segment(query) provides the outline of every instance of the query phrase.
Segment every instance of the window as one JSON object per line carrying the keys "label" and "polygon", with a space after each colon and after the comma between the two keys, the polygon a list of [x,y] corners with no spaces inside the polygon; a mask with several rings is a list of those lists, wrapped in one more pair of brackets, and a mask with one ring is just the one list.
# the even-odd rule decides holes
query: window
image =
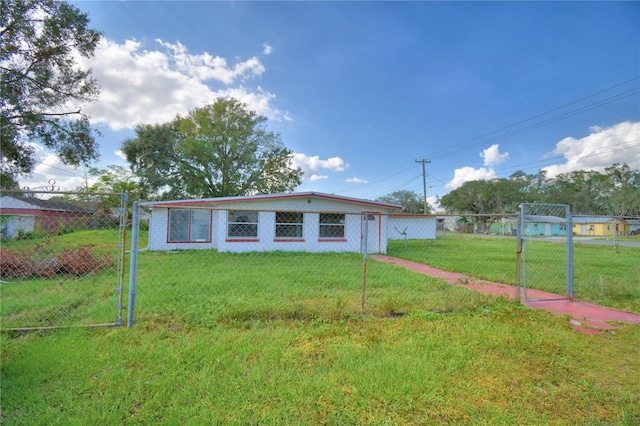
{"label": "window", "polygon": [[229,238],[257,238],[258,234],[258,212],[254,211],[228,211],[227,227],[228,227],[227,233]]}
{"label": "window", "polygon": [[211,210],[181,209],[169,209],[169,220],[168,241],[173,243],[182,242],[211,242]]}
{"label": "window", "polygon": [[319,228],[319,238],[345,238],[345,214],[321,213],[319,220],[320,223]]}
{"label": "window", "polygon": [[276,212],[276,223],[275,234],[276,238],[302,238],[303,234],[303,212]]}

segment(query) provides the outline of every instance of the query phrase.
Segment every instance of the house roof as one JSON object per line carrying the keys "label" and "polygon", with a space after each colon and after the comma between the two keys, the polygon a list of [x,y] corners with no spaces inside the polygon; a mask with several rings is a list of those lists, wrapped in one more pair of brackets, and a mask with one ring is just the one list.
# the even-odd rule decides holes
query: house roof
{"label": "house roof", "polygon": [[609,223],[625,223],[624,219],[612,217],[577,217],[573,216],[573,224],[588,224]]}
{"label": "house roof", "polygon": [[567,220],[564,218],[548,215],[525,215],[524,218],[526,221],[542,223],[565,223]]}
{"label": "house roof", "polygon": [[139,204],[144,207],[177,207],[200,206],[223,206],[228,203],[270,201],[281,200],[314,199],[320,199],[360,205],[367,207],[394,211],[395,210],[401,211],[403,207],[399,205],[367,200],[317,192],[299,192],[297,193],[286,193],[246,196],[223,197],[183,200],[172,200],[166,201],[144,202]]}
{"label": "house roof", "polygon": [[1,209],[21,208],[17,205],[16,201],[36,207],[40,210],[47,211],[57,211],[79,213],[94,213],[96,210],[85,206],[81,206],[71,203],[58,200],[52,200],[29,197],[17,196],[11,195],[13,196],[2,196],[2,201],[0,204]]}

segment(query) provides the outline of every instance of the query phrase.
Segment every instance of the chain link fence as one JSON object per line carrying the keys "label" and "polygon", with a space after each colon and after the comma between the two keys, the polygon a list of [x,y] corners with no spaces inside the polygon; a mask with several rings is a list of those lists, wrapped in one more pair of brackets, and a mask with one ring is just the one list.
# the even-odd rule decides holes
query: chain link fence
{"label": "chain link fence", "polygon": [[[517,285],[523,284],[524,292],[524,299],[528,301],[535,300],[551,300],[559,298],[567,298],[572,299],[574,295],[574,285],[573,227],[572,216],[568,205],[546,204],[525,204],[520,205],[521,210],[519,217],[517,263],[519,273],[516,277]],[[529,288],[543,290],[556,291],[549,294],[538,292],[535,297],[530,297]]]}
{"label": "chain link fence", "polygon": [[126,196],[122,194],[104,194],[64,192],[0,191],[0,237],[2,246],[0,255],[1,297],[0,317],[3,330],[81,326],[116,325],[122,323],[123,303],[123,288],[125,280],[125,241],[127,221]]}
{"label": "chain link fence", "polygon": [[[532,205],[527,206],[526,212],[529,217],[523,225],[524,251],[525,258],[521,270],[517,270],[519,249],[517,234],[518,228],[518,214],[437,215],[437,240],[410,240],[406,243],[401,241],[389,243],[389,254],[410,259],[450,271],[462,273],[480,280],[517,285],[517,278],[526,275],[528,289],[542,290],[557,295],[548,297],[567,297],[567,266],[571,266],[573,298],[640,313],[640,216],[631,214],[610,216],[594,215],[572,215],[572,225],[566,225],[566,206]],[[573,265],[567,265],[567,251],[573,248]]]}
{"label": "chain link fence", "polygon": [[[267,203],[251,197],[238,201],[227,199],[221,202],[202,200],[141,203],[134,213],[134,235],[132,279],[129,304],[136,307],[136,320],[151,326],[155,322],[167,322],[177,327],[193,325],[250,327],[254,322],[303,320],[308,321],[338,320],[359,316],[429,315],[481,307],[491,303],[489,297],[431,276],[415,273],[401,266],[381,262],[375,253],[422,263],[443,270],[464,274],[471,281],[488,281],[514,285],[518,284],[518,215],[501,214],[433,216],[399,214],[376,206],[313,198],[305,199],[283,199]],[[576,235],[575,265],[567,269],[568,235],[577,234],[580,226],[562,225],[557,218],[567,214],[553,209],[548,211],[527,210],[529,217],[524,225],[527,287],[567,297],[567,271],[575,270],[573,297],[629,310],[640,311],[638,287],[640,242],[631,231],[634,218],[627,218],[618,236],[583,239]]]}
{"label": "chain link fence", "polygon": [[[126,250],[128,220],[124,195],[3,191],[0,206],[2,242],[1,320],[3,329],[121,324],[127,307],[127,323],[150,327],[159,322],[182,328],[194,325],[248,327],[263,321],[332,321],[364,316],[391,317],[409,315],[436,315],[488,306],[494,299],[435,277],[413,272],[399,265],[383,262],[378,254],[420,263],[445,271],[463,274],[466,281],[486,281],[515,285],[524,272],[528,287],[567,297],[567,271],[573,271],[573,298],[640,313],[640,218],[636,216],[612,217],[573,216],[573,224],[562,226],[562,212],[527,209],[528,220],[522,224],[524,264],[519,264],[518,215],[491,214],[426,216],[401,214],[383,204],[312,195],[303,197],[226,199],[216,203],[205,200],[135,203],[131,239],[131,265]],[[566,252],[573,246],[573,267],[568,269]]]}
{"label": "chain link fence", "polygon": [[[155,321],[167,321],[178,326],[200,325],[249,327],[256,322],[273,321],[332,321],[364,316],[390,317],[421,314],[434,314],[474,308],[488,303],[487,297],[427,275],[414,273],[403,267],[378,261],[373,255],[387,252],[406,241],[426,241],[436,237],[436,221],[434,217],[396,215],[384,206],[313,196],[297,199],[253,199],[247,202],[163,202],[141,203],[139,210],[134,209],[134,227],[139,223],[138,245],[132,249],[132,261],[137,267],[131,293],[135,303],[135,323],[151,324]],[[406,231],[404,236],[395,230]]]}

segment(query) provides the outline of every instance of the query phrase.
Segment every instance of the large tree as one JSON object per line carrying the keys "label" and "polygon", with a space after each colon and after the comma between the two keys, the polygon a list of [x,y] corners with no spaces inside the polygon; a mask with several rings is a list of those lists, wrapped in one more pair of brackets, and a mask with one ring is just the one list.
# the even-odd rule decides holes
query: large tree
{"label": "large tree", "polygon": [[408,213],[424,213],[424,201],[420,199],[416,192],[408,190],[398,190],[384,196],[379,197],[377,201],[394,204],[401,205],[403,206],[403,212]]}
{"label": "large tree", "polygon": [[246,105],[234,99],[218,98],[214,103],[191,111],[184,117],[179,116],[172,122],[159,125],[141,125],[136,128],[136,137],[123,142],[122,149],[135,174],[140,178],[140,184],[146,196],[165,198],[185,197],[189,198],[212,197],[285,192],[291,191],[301,183],[302,169],[291,167],[292,152],[283,145],[279,134],[267,130],[265,124],[267,119],[248,109]]}
{"label": "large tree", "polygon": [[122,150],[133,172],[139,180],[141,199],[149,199],[162,195],[165,199],[174,198],[181,198],[184,194],[182,182],[178,168],[179,162],[175,150],[177,143],[178,137],[174,127],[174,123],[169,123],[149,125],[139,124],[134,129],[136,137],[123,141]]}
{"label": "large tree", "polygon": [[66,165],[87,165],[98,158],[98,147],[87,116],[82,113],[80,106],[97,98],[99,90],[98,84],[91,76],[91,70],[79,67],[78,58],[92,56],[100,38],[100,33],[88,27],[88,17],[74,6],[60,0],[0,0],[0,75],[1,87],[0,122],[0,186],[11,186],[19,176],[29,175],[35,166],[34,151],[28,142],[37,142],[54,151]]}

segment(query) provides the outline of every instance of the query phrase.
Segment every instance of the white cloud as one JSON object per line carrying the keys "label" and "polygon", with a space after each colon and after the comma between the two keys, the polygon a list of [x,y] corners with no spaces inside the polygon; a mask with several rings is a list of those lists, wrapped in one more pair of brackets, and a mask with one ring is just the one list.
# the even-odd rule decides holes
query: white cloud
{"label": "white cloud", "polygon": [[365,184],[369,182],[368,181],[364,179],[356,178],[358,177],[354,177],[352,178],[346,179],[346,182],[353,183]]}
{"label": "white cloud", "polygon": [[268,55],[272,53],[273,49],[273,47],[267,43],[264,43],[263,46],[263,53],[264,55]]}
{"label": "white cloud", "polygon": [[562,173],[568,173],[578,170],[591,170],[604,172],[605,168],[617,163],[626,163],[633,169],[640,169],[640,122],[623,122],[608,128],[603,128],[596,126],[591,128],[591,134],[579,139],[568,137],[557,143],[555,150],[547,154],[547,157],[560,155],[564,156],[566,162],[562,164],[552,165],[544,168],[548,177],[554,177]]}
{"label": "white cloud", "polygon": [[305,173],[305,179],[314,180],[327,179],[329,176],[317,174],[321,170],[328,170],[334,172],[343,172],[350,166],[341,157],[332,157],[325,160],[322,159],[318,156],[308,156],[302,153],[293,153],[292,162],[293,167],[300,167]]}
{"label": "white cloud", "polygon": [[499,153],[499,144],[495,144],[490,147],[482,151],[480,155],[484,160],[484,166],[491,166],[499,164],[504,162],[508,157],[510,153]]}
{"label": "white cloud", "polygon": [[[36,165],[31,176],[19,179],[22,188],[33,190],[54,191],[73,191],[85,185],[85,180],[84,169],[66,165],[54,154],[46,150],[40,145],[33,143],[28,144],[34,148],[34,155],[33,157],[36,161]],[[87,178],[89,186],[96,180],[93,178]]]}
{"label": "white cloud", "polygon": [[446,188],[452,189],[456,189],[463,185],[465,182],[479,180],[488,180],[496,178],[495,171],[491,168],[482,168],[476,169],[472,167],[464,167],[455,170],[454,177],[450,182],[445,185]]}
{"label": "white cloud", "polygon": [[258,113],[274,120],[290,120],[290,114],[273,108],[272,103],[276,96],[258,86],[253,88],[247,86],[248,80],[260,77],[266,70],[258,58],[254,57],[229,65],[226,59],[205,52],[201,54],[190,54],[186,46],[179,42],[170,43],[155,39],[156,49],[146,49],[141,41],[128,40],[121,44],[104,38],[96,49],[95,57],[85,63],[93,69],[93,76],[100,82],[101,92],[98,100],[84,108],[94,123],[105,123],[113,130],[131,128],[138,123],[157,123],[169,121],[179,114],[186,114],[189,110],[212,102],[219,97],[234,97]]}
{"label": "white cloud", "polygon": [[193,55],[188,53],[188,49],[181,42],[171,43],[165,42],[160,39],[154,40],[161,46],[166,48],[168,55],[167,57],[175,70],[181,73],[204,81],[211,79],[219,81],[227,85],[233,84],[238,79],[245,80],[251,77],[258,77],[265,72],[265,68],[255,56],[246,61],[238,63],[231,67],[227,66],[227,60],[218,56],[213,56],[206,52],[199,55]]}

